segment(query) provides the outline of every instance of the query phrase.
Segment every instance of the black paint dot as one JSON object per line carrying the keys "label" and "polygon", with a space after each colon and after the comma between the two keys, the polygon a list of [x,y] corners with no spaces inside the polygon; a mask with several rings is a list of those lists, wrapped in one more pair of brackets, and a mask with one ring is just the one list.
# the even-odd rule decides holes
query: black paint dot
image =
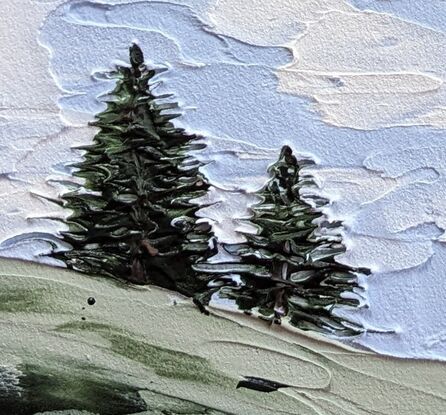
{"label": "black paint dot", "polygon": [[81,317],[81,319],[85,321],[87,319],[85,317]]}
{"label": "black paint dot", "polygon": [[87,301],[87,302],[89,305],[93,305],[97,302],[96,301],[94,297],[89,297]]}

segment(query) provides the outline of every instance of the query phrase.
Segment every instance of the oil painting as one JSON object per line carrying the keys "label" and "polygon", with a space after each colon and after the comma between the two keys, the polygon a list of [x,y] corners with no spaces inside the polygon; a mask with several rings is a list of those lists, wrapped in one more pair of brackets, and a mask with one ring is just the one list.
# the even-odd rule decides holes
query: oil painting
{"label": "oil painting", "polygon": [[25,0],[1,4],[2,46],[0,136],[0,278],[0,415],[235,415],[416,415],[438,415],[446,412],[446,315],[444,267],[446,260],[446,143],[446,5],[445,1],[308,0],[279,0],[267,3],[256,0]]}

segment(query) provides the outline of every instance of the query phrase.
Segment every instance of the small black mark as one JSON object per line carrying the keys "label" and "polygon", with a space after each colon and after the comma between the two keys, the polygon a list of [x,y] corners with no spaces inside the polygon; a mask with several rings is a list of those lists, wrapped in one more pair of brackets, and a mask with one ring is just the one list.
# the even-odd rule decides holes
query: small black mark
{"label": "small black mark", "polygon": [[345,85],[344,81],[340,78],[336,77],[331,77],[327,79],[337,87],[343,87]]}
{"label": "small black mark", "polygon": [[267,393],[276,391],[280,388],[285,387],[291,387],[288,385],[281,383],[257,377],[244,376],[245,380],[239,381],[236,388],[245,388]]}
{"label": "small black mark", "polygon": [[80,317],[82,318],[80,319],[85,321],[87,319],[84,317]]}
{"label": "small black mark", "polygon": [[94,297],[89,297],[87,301],[87,302],[89,305],[93,305],[97,302],[96,301]]}

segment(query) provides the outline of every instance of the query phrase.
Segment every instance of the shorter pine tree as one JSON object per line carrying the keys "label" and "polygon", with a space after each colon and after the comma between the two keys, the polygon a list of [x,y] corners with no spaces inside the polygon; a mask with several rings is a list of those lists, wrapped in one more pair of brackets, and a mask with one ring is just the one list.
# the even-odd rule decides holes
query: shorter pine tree
{"label": "shorter pine tree", "polygon": [[[250,221],[259,229],[256,235],[245,233],[246,243],[241,245],[226,245],[226,250],[239,256],[241,261],[228,264],[201,264],[196,266],[197,270],[213,274],[216,288],[219,282],[223,287],[219,289],[219,296],[233,299],[241,310],[248,312],[255,310],[264,318],[280,323],[282,316],[288,316],[292,325],[302,329],[334,333],[342,335],[353,335],[361,332],[361,327],[334,315],[334,309],[338,306],[358,306],[360,302],[351,295],[346,295],[358,288],[357,277],[358,273],[368,273],[368,270],[352,268],[336,262],[335,256],[346,250],[336,229],[340,223],[330,224],[326,222],[319,208],[328,202],[319,198],[318,208],[313,207],[301,198],[300,191],[303,184],[308,185],[309,181],[300,177],[301,168],[309,161],[298,162],[289,146],[284,146],[277,162],[270,166],[269,171],[271,178],[257,194],[262,201],[252,209],[253,215]],[[235,285],[231,274],[238,274],[241,280],[241,284]],[[206,303],[210,297],[209,292],[204,298]]]}
{"label": "shorter pine tree", "polygon": [[76,190],[63,194],[59,203],[73,212],[66,221],[69,230],[61,233],[63,241],[71,245],[72,249],[64,252],[55,252],[53,256],[65,262],[68,267],[85,273],[111,276],[142,284],[150,283],[174,290],[190,296],[206,287],[206,282],[198,278],[191,266],[213,254],[214,250],[209,242],[212,238],[210,225],[197,221],[196,213],[199,207],[193,200],[204,195],[209,186],[199,170],[200,164],[189,156],[190,151],[202,148],[203,144],[197,143],[198,137],[174,126],[170,120],[180,115],[172,112],[178,104],[165,102],[166,96],[154,96],[150,82],[157,72],[145,66],[142,51],[136,44],[130,48],[130,67],[119,66],[110,75],[116,79],[116,87],[109,95],[106,109],[97,116],[93,125],[99,128],[92,144],[80,148],[84,151],[84,160],[74,165],[77,171],[73,174],[86,182]]}

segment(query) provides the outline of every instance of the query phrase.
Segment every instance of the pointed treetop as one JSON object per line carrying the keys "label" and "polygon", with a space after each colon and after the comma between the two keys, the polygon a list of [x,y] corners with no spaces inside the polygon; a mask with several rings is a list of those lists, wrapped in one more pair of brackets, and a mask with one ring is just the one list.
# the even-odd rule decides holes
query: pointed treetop
{"label": "pointed treetop", "polygon": [[300,167],[296,158],[292,153],[291,147],[284,145],[281,150],[281,152],[278,160],[270,166],[268,170],[272,177],[266,187],[273,197],[279,196],[281,200],[287,204],[292,202],[298,198],[298,194],[296,193],[294,188],[299,179],[298,174]]}
{"label": "pointed treetop", "polygon": [[283,163],[290,166],[297,166],[298,164],[296,157],[293,155],[292,150],[289,146],[285,145],[281,148],[281,152],[279,158],[278,163],[282,164]]}
{"label": "pointed treetop", "polygon": [[133,68],[136,69],[144,63],[144,57],[143,53],[141,49],[137,44],[133,43],[132,46],[130,46],[129,50],[130,62]]}
{"label": "pointed treetop", "polygon": [[286,156],[291,156],[292,154],[292,150],[288,145],[284,145],[281,150],[280,157],[278,158],[282,158]]}

